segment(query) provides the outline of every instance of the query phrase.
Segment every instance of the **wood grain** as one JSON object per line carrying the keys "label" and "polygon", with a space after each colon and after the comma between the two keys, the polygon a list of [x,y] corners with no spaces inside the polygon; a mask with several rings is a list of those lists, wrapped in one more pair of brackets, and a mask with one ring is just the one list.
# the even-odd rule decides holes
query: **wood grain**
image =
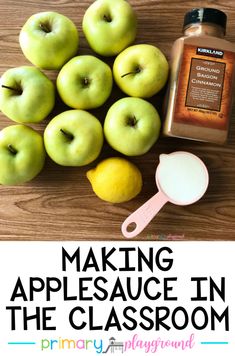
{"label": "wood grain", "polygon": [[[143,190],[137,198],[125,204],[112,205],[99,200],[93,193],[85,175],[86,171],[103,158],[119,155],[105,144],[100,157],[95,163],[83,168],[67,168],[56,165],[48,158],[44,169],[40,175],[30,183],[14,187],[0,187],[0,240],[123,240],[120,230],[120,226],[124,219],[157,191],[154,176],[160,153],[169,153],[176,150],[187,150],[200,156],[208,166],[210,177],[210,185],[207,193],[202,200],[191,206],[181,207],[168,204],[136,240],[231,240],[235,239],[235,108],[233,108],[232,122],[228,144],[221,146],[177,139],[160,138],[156,145],[144,156],[132,158],[131,161],[137,164],[143,174],[144,183]],[[170,0],[130,0],[138,16],[138,35],[135,43],[149,43],[157,46],[169,57],[173,41],[180,36],[184,13],[193,7],[206,6],[218,8],[227,12],[228,18],[227,40],[235,42],[235,8],[233,0],[190,1]],[[58,11],[71,18],[75,23],[80,33],[80,54],[91,53],[81,29],[82,18],[87,7],[91,4],[92,0],[68,0],[28,1],[0,0],[0,74],[9,68],[30,63],[24,57],[19,47],[18,36],[20,29],[28,17],[34,13],[49,10]],[[113,102],[124,95],[115,87],[110,99],[102,108],[92,112],[103,122],[108,109]],[[67,109],[59,100],[51,116],[42,124],[33,127],[42,132],[48,121],[59,112]],[[150,100],[160,112],[164,92]],[[0,129],[13,123],[0,113]],[[57,72],[47,71],[48,76],[55,80]],[[111,65],[113,60],[106,61]]]}

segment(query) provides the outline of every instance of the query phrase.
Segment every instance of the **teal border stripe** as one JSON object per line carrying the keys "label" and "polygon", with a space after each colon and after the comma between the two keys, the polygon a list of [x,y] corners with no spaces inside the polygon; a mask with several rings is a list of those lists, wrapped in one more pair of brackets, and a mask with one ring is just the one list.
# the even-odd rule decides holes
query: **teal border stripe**
{"label": "teal border stripe", "polygon": [[201,344],[206,345],[213,345],[213,344],[217,345],[221,344],[219,345],[225,344],[229,344],[229,342],[201,342]]}
{"label": "teal border stripe", "polygon": [[34,345],[37,343],[35,342],[8,342],[8,345]]}

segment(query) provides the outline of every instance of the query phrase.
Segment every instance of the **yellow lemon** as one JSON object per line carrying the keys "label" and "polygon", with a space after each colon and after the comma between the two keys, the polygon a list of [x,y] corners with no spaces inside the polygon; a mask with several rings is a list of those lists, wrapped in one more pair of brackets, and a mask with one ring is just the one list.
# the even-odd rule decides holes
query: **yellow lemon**
{"label": "yellow lemon", "polygon": [[94,192],[101,199],[113,203],[118,203],[125,202],[130,200],[139,194],[142,188],[142,176],[140,171],[134,164],[123,158],[116,157],[112,157],[104,160],[99,163],[96,168],[92,169],[87,172],[87,177],[91,184]]}

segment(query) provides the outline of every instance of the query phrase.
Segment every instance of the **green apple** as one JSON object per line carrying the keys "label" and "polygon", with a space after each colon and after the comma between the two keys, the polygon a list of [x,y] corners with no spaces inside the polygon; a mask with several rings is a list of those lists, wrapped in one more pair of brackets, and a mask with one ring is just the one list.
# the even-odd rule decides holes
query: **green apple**
{"label": "green apple", "polygon": [[95,0],[86,11],[84,16],[82,25],[85,36],[91,48],[97,53],[104,56],[113,56],[118,54],[135,40],[137,25],[136,15],[131,6],[126,0]]}
{"label": "green apple", "polygon": [[24,183],[29,181],[39,174],[44,165],[45,157],[45,151],[42,136],[37,132],[31,128],[24,125],[13,125],[5,128],[0,131],[0,162],[1,166],[0,173],[0,184],[5,185],[14,185]]}
{"label": "green apple", "polygon": [[52,110],[55,103],[55,87],[51,80],[43,73],[39,69],[32,66],[22,66],[20,67],[12,68],[6,71],[1,77],[0,92],[0,109],[5,115],[14,121],[20,123],[37,123],[45,119]]}
{"label": "green apple", "polygon": [[101,106],[108,98],[111,92],[113,83],[112,72],[109,66],[101,60],[91,55],[81,55],[73,58],[63,66],[57,78],[57,89],[62,100],[69,106],[76,109],[92,109]]}
{"label": "green apple", "polygon": [[123,92],[130,96],[143,98],[147,98],[151,97],[160,91],[165,86],[168,76],[169,66],[166,58],[162,52],[157,47],[146,44],[139,44],[127,48],[116,57],[113,67],[113,72],[116,83]]}
{"label": "green apple", "polygon": [[107,113],[104,124],[104,132],[107,142],[116,150],[128,156],[137,156],[146,153],[153,145],[157,140],[159,136],[161,124],[160,118],[157,111],[154,106],[145,100],[140,98],[127,97],[119,100],[111,106]]}
{"label": "green apple", "polygon": [[100,153],[103,143],[103,131],[102,126],[98,119],[89,113],[83,110],[68,110],[58,115],[49,122],[44,132],[44,141],[46,150],[51,159],[58,164],[65,166],[83,166],[88,164],[96,159]]}
{"label": "green apple", "polygon": [[43,69],[60,69],[63,65],[65,63],[77,53],[79,42],[79,35],[75,25],[69,18],[56,12],[42,12],[32,15],[23,26],[20,33],[19,40],[21,48],[26,58],[36,66]]}

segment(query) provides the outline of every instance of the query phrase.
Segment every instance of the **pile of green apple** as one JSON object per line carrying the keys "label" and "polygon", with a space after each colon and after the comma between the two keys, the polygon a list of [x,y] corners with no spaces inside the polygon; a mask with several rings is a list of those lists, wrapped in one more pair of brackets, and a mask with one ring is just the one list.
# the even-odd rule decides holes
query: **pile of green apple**
{"label": "pile of green apple", "polygon": [[[137,24],[136,15],[129,3],[124,0],[95,0],[86,11],[82,25],[84,34],[91,48],[99,57],[91,55],[77,55],[79,47],[79,34],[75,25],[69,18],[56,12],[41,12],[30,17],[22,27],[19,37],[19,43],[24,55],[34,66],[27,65],[10,69],[2,75],[0,85],[0,110],[9,118],[19,124],[8,126],[0,131],[0,184],[13,185],[30,181],[43,169],[46,154],[59,165],[68,166],[84,166],[95,160],[100,154],[105,137],[110,146],[119,152],[128,156],[142,155],[150,149],[158,138],[160,130],[160,120],[157,110],[145,99],[153,96],[164,87],[168,76],[168,63],[162,52],[156,47],[148,44],[132,45],[136,36]],[[127,96],[117,101],[108,109],[103,128],[98,118],[86,111],[102,106],[110,96],[113,85],[113,78],[118,86]],[[44,137],[27,125],[41,122],[50,114],[55,105],[56,89],[63,102],[71,108],[53,118],[45,128]],[[58,71],[56,85],[41,71],[45,69]],[[115,56],[113,70],[100,57]]]}

